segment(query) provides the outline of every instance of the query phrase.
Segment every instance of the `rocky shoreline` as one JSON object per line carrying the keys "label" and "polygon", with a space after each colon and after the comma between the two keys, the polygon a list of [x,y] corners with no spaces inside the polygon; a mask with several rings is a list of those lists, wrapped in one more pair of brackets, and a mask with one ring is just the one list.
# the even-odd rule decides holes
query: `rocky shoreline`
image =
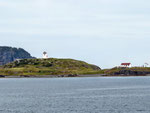
{"label": "rocky shoreline", "polygon": [[78,75],[74,74],[76,75],[70,74],[68,75],[19,75],[21,76],[14,75],[10,76],[0,75],[0,78],[62,78],[75,77],[101,77],[105,75],[101,74],[89,75]]}
{"label": "rocky shoreline", "polygon": [[[0,75],[0,78],[67,78],[82,77],[130,77],[134,76],[132,77],[137,76],[137,75],[113,75],[99,74],[95,74],[93,75],[39,75],[41,76],[37,75],[32,76],[34,75],[27,75],[15,76],[17,75],[10,76]],[[138,75],[139,76],[150,76],[150,74],[146,74],[148,75]]]}

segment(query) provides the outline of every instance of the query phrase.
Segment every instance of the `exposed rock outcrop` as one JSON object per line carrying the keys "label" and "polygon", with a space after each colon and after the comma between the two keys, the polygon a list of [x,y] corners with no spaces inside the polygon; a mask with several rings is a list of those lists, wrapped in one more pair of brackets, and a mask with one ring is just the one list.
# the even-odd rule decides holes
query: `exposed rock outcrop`
{"label": "exposed rock outcrop", "polygon": [[28,52],[21,48],[15,48],[4,46],[0,46],[0,65],[3,65],[14,61],[18,59],[24,59],[33,58]]}
{"label": "exposed rock outcrop", "polygon": [[150,74],[150,72],[146,71],[142,71],[130,70],[121,70],[118,72],[114,72],[113,75],[123,75],[127,76],[134,75],[134,76],[145,75]]}

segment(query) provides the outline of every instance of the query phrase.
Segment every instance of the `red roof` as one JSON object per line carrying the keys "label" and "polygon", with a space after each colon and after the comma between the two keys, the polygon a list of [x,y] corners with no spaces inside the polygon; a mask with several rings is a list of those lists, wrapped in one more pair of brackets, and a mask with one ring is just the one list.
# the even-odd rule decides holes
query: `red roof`
{"label": "red roof", "polygon": [[120,65],[123,65],[128,66],[132,64],[130,63],[123,63]]}

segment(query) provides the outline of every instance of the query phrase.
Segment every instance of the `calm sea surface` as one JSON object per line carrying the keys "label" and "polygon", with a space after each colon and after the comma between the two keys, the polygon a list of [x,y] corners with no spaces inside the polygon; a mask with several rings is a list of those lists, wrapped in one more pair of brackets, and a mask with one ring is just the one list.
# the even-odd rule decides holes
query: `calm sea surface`
{"label": "calm sea surface", "polygon": [[97,77],[93,78],[15,78],[11,79],[11,78],[4,79],[0,79],[0,113],[150,113],[150,77],[102,77],[96,78]]}

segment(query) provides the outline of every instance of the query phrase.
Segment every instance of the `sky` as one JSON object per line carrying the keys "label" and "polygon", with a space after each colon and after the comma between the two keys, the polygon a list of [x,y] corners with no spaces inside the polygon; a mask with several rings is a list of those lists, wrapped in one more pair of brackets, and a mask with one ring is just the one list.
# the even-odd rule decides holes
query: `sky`
{"label": "sky", "polygon": [[0,46],[10,46],[19,48],[19,47],[23,48],[29,52],[34,56],[38,58],[42,57],[43,50],[44,51],[48,52],[49,57],[64,58],[70,58],[85,61],[91,64],[99,65],[102,68],[111,68],[115,66],[119,66],[122,62],[131,62],[135,66],[141,66],[146,62],[150,64],[150,43],[150,10],[149,3],[150,5],[150,0],[0,0]]}

